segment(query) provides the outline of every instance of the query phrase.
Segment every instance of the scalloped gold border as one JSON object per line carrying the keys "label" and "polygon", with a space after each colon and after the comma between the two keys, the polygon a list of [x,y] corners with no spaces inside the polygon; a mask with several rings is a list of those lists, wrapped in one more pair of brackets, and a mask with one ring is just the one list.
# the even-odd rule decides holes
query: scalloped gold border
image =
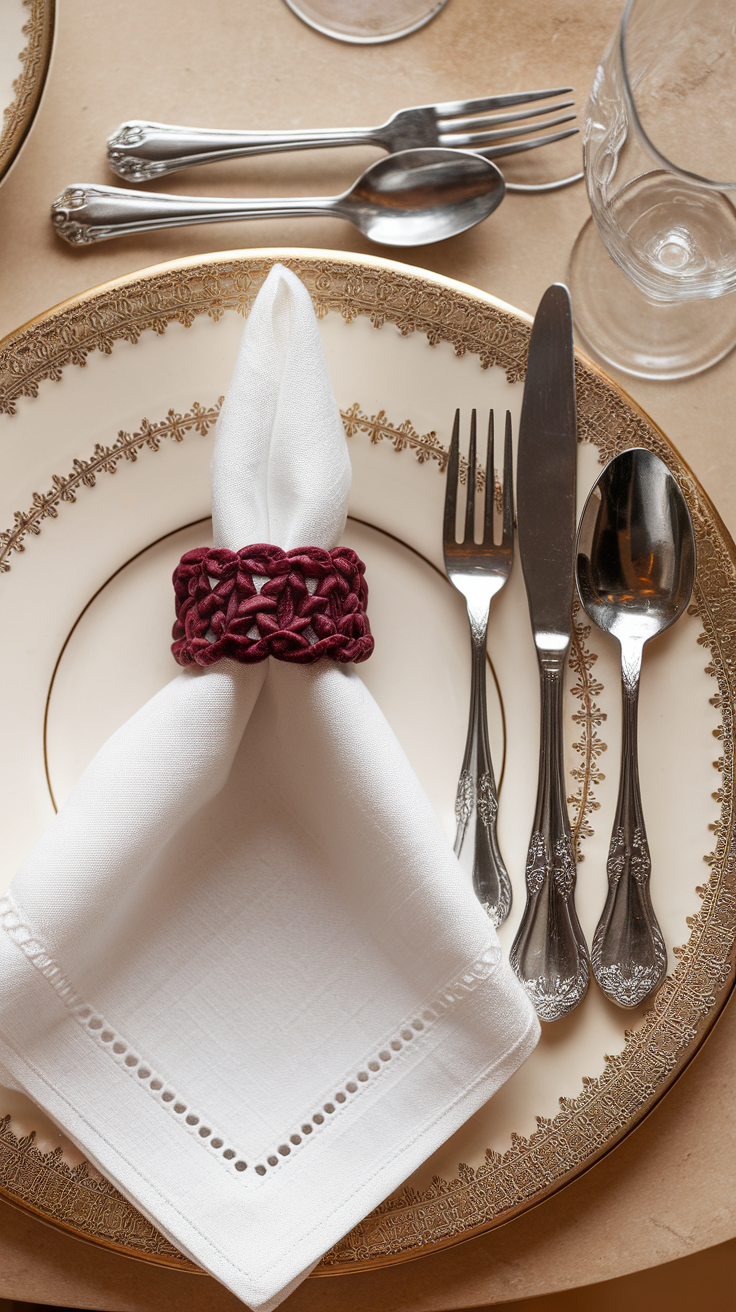
{"label": "scalloped gold border", "polygon": [[13,83],[14,99],[3,111],[2,129],[0,133],[0,181],[11,167],[32,125],[44,88],[52,51],[55,20],[55,0],[21,0],[30,13],[22,30],[28,41],[20,55],[21,71]]}
{"label": "scalloped gold border", "polygon": [[[736,843],[734,839],[734,707],[736,703],[736,548],[703,490],[662,433],[628,396],[580,354],[576,362],[579,439],[596,443],[602,461],[631,445],[647,446],[663,458],[681,485],[692,514],[698,546],[698,573],[693,610],[703,621],[702,644],[710,650],[709,672],[717,679],[722,741],[720,814],[701,910],[691,919],[689,943],[675,952],[679,960],[635,1033],[627,1033],[624,1051],[608,1061],[600,1079],[586,1081],[578,1098],[561,1100],[561,1111],[527,1138],[516,1136],[506,1154],[488,1152],[480,1169],[462,1166],[452,1182],[436,1178],[425,1192],[406,1189],[388,1199],[324,1257],[319,1274],[336,1274],[396,1262],[451,1244],[511,1219],[585,1171],[642,1120],[689,1062],[723,1005],[733,983],[736,928]],[[172,320],[189,325],[202,312],[218,319],[227,308],[246,314],[268,271],[277,259],[293,268],[309,288],[318,313],[336,310],[347,320],[367,314],[376,327],[393,322],[403,333],[423,331],[431,342],[450,341],[459,355],[471,350],[483,367],[500,363],[511,380],[523,378],[529,331],[527,318],[491,297],[449,280],[376,258],[318,252],[269,250],[179,261],[123,278],[59,306],[0,342],[0,409],[12,413],[20,396],[34,396],[42,380],[57,379],[69,364],[82,365],[91,350],[111,351],[115,340],[137,341],[143,331],[163,332]],[[97,1220],[86,1209],[74,1210],[79,1199],[69,1187],[43,1192],[49,1180],[41,1169],[35,1211],[76,1233],[147,1260],[177,1263],[177,1257],[158,1251],[140,1231],[140,1215],[128,1203],[130,1228],[96,1233]],[[22,1147],[5,1124],[0,1130],[0,1143],[14,1158],[35,1154],[32,1143]],[[15,1201],[10,1173],[0,1191]]]}

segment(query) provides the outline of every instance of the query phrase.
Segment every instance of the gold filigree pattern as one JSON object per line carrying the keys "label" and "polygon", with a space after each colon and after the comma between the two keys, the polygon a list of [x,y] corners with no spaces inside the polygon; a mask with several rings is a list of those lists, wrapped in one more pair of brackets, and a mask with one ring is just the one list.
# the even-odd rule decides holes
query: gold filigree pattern
{"label": "gold filigree pattern", "polygon": [[[434,429],[420,436],[409,419],[398,426],[388,421],[385,412],[381,410],[375,415],[364,414],[357,402],[341,413],[347,436],[351,437],[360,432],[369,436],[372,446],[386,439],[398,453],[406,449],[413,451],[418,462],[436,461],[441,474],[446,470],[449,449],[442,445]],[[468,461],[461,452],[459,459],[458,480],[461,485],[466,485],[468,473]],[[479,492],[485,488],[485,469],[476,461],[475,486]],[[498,511],[502,511],[502,484],[497,478],[494,483],[494,500]]]}
{"label": "gold filigree pattern", "polygon": [[[442,445],[435,430],[419,435],[409,419],[397,427],[389,422],[383,410],[372,416],[365,415],[356,401],[348,410],[341,412],[347,436],[352,438],[358,431],[367,435],[374,446],[384,440],[388,441],[398,453],[408,448],[413,451],[421,464],[432,460],[437,462],[441,473],[446,469],[448,450]],[[467,461],[463,472],[467,473]]]}
{"label": "gold filigree pattern", "polygon": [[[157,450],[166,438],[180,443],[189,431],[205,435],[216,422],[224,398],[220,397],[214,405],[205,408],[196,401],[185,415],[170,409],[164,420],[156,422],[143,419],[138,430],[133,433],[119,431],[116,441],[109,446],[97,443],[90,458],[75,460],[71,471],[66,475],[52,475],[51,487],[46,493],[34,493],[32,505],[27,511],[15,511],[13,527],[0,532],[0,574],[11,569],[11,554],[23,552],[29,535],[39,535],[44,520],[56,518],[61,504],[75,502],[78,491],[83,487],[93,488],[99,473],[114,473],[121,460],[134,462],[144,449]],[[350,408],[340,411],[348,438],[360,433],[367,433],[373,445],[386,438],[397,451],[412,450],[420,464],[432,458],[437,461],[441,473],[446,467],[448,450],[441,445],[435,431],[419,436],[409,419],[397,426],[390,422],[383,411],[374,416],[366,416],[355,402]],[[484,486],[484,472],[478,470],[479,485]],[[461,473],[461,480],[468,474],[465,460]]]}
{"label": "gold filigree pattern", "polygon": [[83,487],[93,488],[100,473],[114,474],[121,460],[135,462],[142,449],[158,450],[165,439],[181,442],[186,434],[194,431],[204,436],[216,421],[224,397],[207,409],[195,402],[190,411],[183,415],[170,408],[165,420],[155,423],[143,419],[139,430],[134,433],[119,431],[116,441],[108,447],[97,443],[90,459],[76,459],[69,474],[52,476],[52,487],[45,493],[34,493],[32,506],[26,511],[15,511],[13,527],[0,532],[0,573],[9,572],[11,553],[23,553],[28,535],[39,535],[43,521],[56,518],[61,504],[75,502],[78,491]]}
{"label": "gold filigree pattern", "polygon": [[21,71],[13,84],[14,100],[4,109],[2,127],[0,134],[0,180],[9,168],[30,128],[42,93],[51,53],[54,22],[54,0],[21,0],[28,13],[28,18],[22,29],[23,35],[27,37],[27,43],[20,55]]}
{"label": "gold filigree pattern", "polygon": [[[677,967],[662,985],[636,1032],[627,1032],[624,1050],[608,1059],[599,1079],[585,1079],[579,1096],[560,1100],[560,1111],[553,1119],[538,1118],[536,1131],[528,1137],[515,1135],[505,1153],[489,1152],[479,1168],[461,1165],[454,1180],[437,1178],[422,1192],[409,1187],[388,1199],[328,1253],[319,1269],[326,1275],[399,1260],[422,1249],[446,1245],[508,1219],[550,1194],[596,1161],[637,1124],[682,1070],[725,1002],[727,983],[732,985],[736,926],[736,854],[734,790],[734,707],[736,703],[736,550],[704,493],[659,430],[614,384],[580,356],[576,361],[579,439],[596,444],[602,462],[630,445],[648,447],[663,458],[682,487],[694,521],[699,567],[692,609],[704,625],[700,641],[710,652],[706,670],[718,683],[713,703],[722,717],[718,823],[700,910],[689,921],[690,939],[675,952]],[[291,255],[275,257],[247,256],[183,261],[157,272],[132,276],[63,306],[0,342],[0,409],[12,414],[19,397],[36,395],[41,381],[60,378],[67,365],[83,365],[91,350],[111,351],[116,340],[137,341],[143,331],[164,332],[171,321],[191,324],[199,313],[218,319],[228,308],[245,315],[275,258],[292,267],[309,287],[319,314],[336,311],[348,321],[363,314],[377,327],[393,323],[402,333],[421,332],[432,342],[450,341],[458,354],[473,352],[482,367],[500,364],[512,381],[523,377],[529,329],[514,313],[482,296],[381,262]],[[593,782],[602,745],[597,733],[602,719],[585,626],[577,624],[572,659],[581,703],[581,772]],[[32,1166],[12,1177],[0,1176],[1,1191],[79,1233],[100,1240],[95,1219],[74,1213],[76,1186],[69,1182],[64,1196],[37,1189]],[[170,1261],[133,1207],[123,1200],[114,1245],[156,1261]],[[396,429],[397,439],[423,459],[443,461],[432,434],[421,435],[405,425]],[[353,406],[351,422],[372,436],[360,423],[374,424],[375,440],[394,440],[383,416],[365,417]],[[592,794],[583,787],[574,798],[578,841],[583,837]]]}
{"label": "gold filigree pattern", "polygon": [[73,1167],[65,1162],[60,1146],[45,1153],[37,1147],[35,1132],[18,1138],[10,1127],[10,1116],[0,1117],[0,1180],[16,1201],[24,1202],[43,1215],[51,1214],[57,1222],[97,1236],[100,1241],[115,1247],[139,1248],[141,1252],[155,1254],[159,1261],[193,1270],[198,1269],[186,1258],[108,1182],[84,1161]]}
{"label": "gold filigree pattern", "polygon": [[[63,369],[71,364],[81,366],[92,351],[110,352],[117,340],[137,342],[144,331],[163,333],[172,321],[189,327],[200,314],[218,321],[227,310],[235,310],[245,317],[276,259],[240,258],[178,261],[157,274],[130,276],[96,292],[89,292],[0,341],[0,413],[14,413],[20,396],[35,396],[42,380],[58,380]],[[529,327],[500,306],[460,291],[432,283],[379,262],[300,258],[286,255],[278,261],[294,270],[309,288],[318,317],[334,310],[348,322],[364,314],[377,329],[391,323],[404,335],[420,331],[432,344],[449,341],[459,356],[472,351],[485,369],[493,364],[503,367],[511,383],[524,375]]]}
{"label": "gold filigree pattern", "polygon": [[571,773],[578,786],[577,791],[567,797],[568,806],[572,808],[571,823],[573,846],[576,862],[585,860],[581,848],[582,840],[592,836],[593,832],[590,822],[591,813],[600,808],[593,789],[606,778],[599,768],[599,757],[608,749],[597,731],[607,717],[594,700],[603,690],[603,685],[592,675],[597,656],[587,645],[592,626],[582,622],[577,618],[581,611],[579,601],[575,598],[569,666],[577,678],[571,689],[572,695],[579,699],[581,708],[572,714],[573,721],[581,727],[580,741],[573,743],[573,748],[582,757],[581,766],[572,768]]}

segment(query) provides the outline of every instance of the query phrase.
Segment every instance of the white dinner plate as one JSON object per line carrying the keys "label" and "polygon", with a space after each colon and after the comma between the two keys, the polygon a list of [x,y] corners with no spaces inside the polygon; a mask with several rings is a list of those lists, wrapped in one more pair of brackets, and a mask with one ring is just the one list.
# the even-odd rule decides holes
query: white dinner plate
{"label": "white dinner plate", "polygon": [[[454,830],[454,796],[466,728],[470,659],[464,603],[443,576],[441,537],[445,457],[454,410],[460,405],[466,434],[471,408],[511,412],[516,437],[529,332],[529,319],[480,291],[385,260],[324,252],[265,250],[178,261],[118,280],[50,311],[0,343],[0,586],[6,639],[0,651],[2,890],[105,737],[177,672],[169,648],[173,609],[170,574],[183,551],[209,540],[209,462],[215,423],[247,312],[272,263],[279,257],[303,278],[315,301],[335,392],[345,422],[354,474],[346,539],[366,561],[376,652],[360,671],[404,746],[450,838]],[[577,363],[579,430],[578,496],[581,505],[604,460],[627,446],[649,446],[669,464],[687,497],[696,529],[699,568],[693,607],[674,628],[647,647],[640,710],[642,790],[653,864],[651,893],[669,952],[670,975],[651,1004],[626,1013],[606,1000],[594,983],[577,1011],[544,1029],[540,1044],[518,1074],[395,1194],[325,1257],[322,1274],[408,1258],[505,1221],[581,1173],[639,1122],[687,1063],[725,1001],[736,926],[733,862],[732,708],[736,686],[736,550],[708,500],[668,441],[619,388],[580,356]],[[74,1232],[150,1260],[189,1265],[29,1102],[0,1089],[0,1193]],[[566,753],[570,810],[579,861],[576,906],[590,942],[605,899],[607,854],[617,787],[620,722],[618,649],[577,614],[566,695]],[[513,884],[515,904],[499,935],[508,951],[523,909],[525,863],[536,790],[539,703],[537,670],[519,561],[493,607],[489,638],[492,748],[502,782],[498,832]]]}

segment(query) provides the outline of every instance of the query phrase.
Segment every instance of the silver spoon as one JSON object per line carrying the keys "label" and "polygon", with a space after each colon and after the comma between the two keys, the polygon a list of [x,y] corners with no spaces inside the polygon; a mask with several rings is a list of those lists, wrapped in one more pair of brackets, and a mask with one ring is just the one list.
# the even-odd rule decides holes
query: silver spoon
{"label": "silver spoon", "polygon": [[621,649],[623,722],[619,791],[607,866],[609,884],[607,899],[592,943],[593,974],[604,993],[621,1007],[636,1007],[658,987],[666,972],[667,953],[652,905],[649,888],[650,860],[639,787],[637,733],[639,681],[644,644],[670,626],[682,613],[690,599],[695,573],[695,540],[686,501],[676,481],[659,458],[645,449],[630,449],[611,460],[599,477],[586,502],[579,527],[577,549],[577,586],[584,609],[598,626],[618,639]]}
{"label": "silver spoon", "polygon": [[51,218],[59,236],[74,245],[101,241],[129,233],[201,223],[267,217],[330,215],[350,220],[366,237],[379,244],[404,247],[423,245],[455,236],[483,220],[499,206],[506,192],[503,176],[493,163],[476,154],[441,148],[404,150],[371,164],[348,191],[334,197],[253,199],[213,198],[154,193],[83,183],[66,188],[51,206]]}

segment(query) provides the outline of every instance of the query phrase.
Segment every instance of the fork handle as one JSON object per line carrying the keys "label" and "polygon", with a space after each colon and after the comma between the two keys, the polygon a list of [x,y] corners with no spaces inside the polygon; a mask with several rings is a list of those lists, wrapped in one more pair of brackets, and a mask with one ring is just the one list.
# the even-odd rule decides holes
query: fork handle
{"label": "fork handle", "polygon": [[283,132],[272,131],[246,132],[223,130],[205,130],[137,120],[131,120],[122,124],[107,141],[108,161],[113,172],[129,181],[139,182],[148,181],[191,166],[259,154],[324,147],[363,144],[383,145],[379,128],[354,128]]}
{"label": "fork handle", "polygon": [[475,893],[493,923],[498,926],[508,916],[512,899],[511,883],[500,852],[497,837],[497,820],[498,802],[487,728],[486,675],[486,635],[488,615],[485,626],[476,617],[470,616],[472,650],[470,711],[467,738],[455,805],[457,828],[454,851],[464,869],[471,873]]}
{"label": "fork handle", "polygon": [[566,800],[563,748],[563,681],[567,650],[563,653],[555,652],[551,659],[539,654],[541,690],[541,722],[539,776],[536,808],[526,867],[527,902],[510,954],[510,964],[527,991],[541,1020],[555,1021],[575,1008],[587,992],[590,969],[588,951],[574,904],[576,872]]}

